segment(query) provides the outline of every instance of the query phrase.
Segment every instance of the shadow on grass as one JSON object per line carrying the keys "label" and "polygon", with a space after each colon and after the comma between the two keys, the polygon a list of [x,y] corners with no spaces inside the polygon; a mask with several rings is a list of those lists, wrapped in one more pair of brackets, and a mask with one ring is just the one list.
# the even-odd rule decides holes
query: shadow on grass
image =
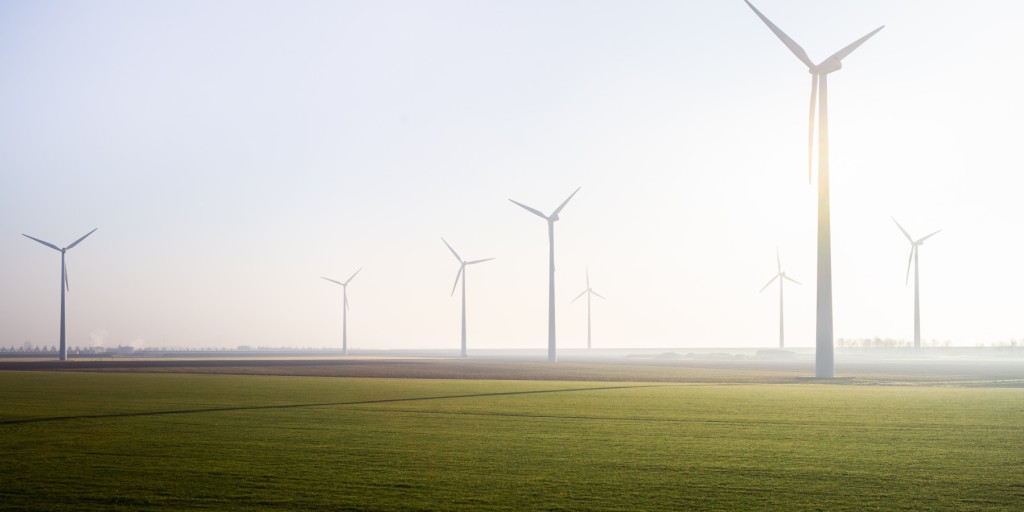
{"label": "shadow on grass", "polygon": [[507,396],[588,391],[598,391],[657,387],[664,387],[664,383],[656,385],[640,385],[597,387],[488,393],[385,399],[339,402],[268,405],[187,409],[156,411],[73,415],[4,420],[0,420],[0,426],[7,425],[17,425],[87,419],[97,419],[139,417],[185,414],[242,411],[304,408],[377,404],[452,399]]}

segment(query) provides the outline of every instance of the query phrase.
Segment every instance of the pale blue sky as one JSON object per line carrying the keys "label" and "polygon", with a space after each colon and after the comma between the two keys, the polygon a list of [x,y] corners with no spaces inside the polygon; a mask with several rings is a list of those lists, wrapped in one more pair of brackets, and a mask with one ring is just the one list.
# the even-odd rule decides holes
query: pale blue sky
{"label": "pale blue sky", "polygon": [[[458,347],[458,299],[448,297],[458,266],[439,239],[444,235],[466,258],[499,258],[470,270],[470,347],[544,348],[546,341],[546,234],[543,222],[506,201],[509,197],[549,212],[577,186],[583,187],[557,224],[560,347],[585,346],[585,306],[567,303],[582,289],[587,264],[596,290],[611,300],[595,304],[595,346],[772,346],[777,340],[777,292],[756,292],[773,275],[776,244],[790,275],[806,284],[787,291],[787,339],[795,346],[813,346],[815,188],[806,185],[805,149],[809,74],[740,0],[665,2],[13,2],[0,4],[0,344],[57,343],[59,254],[20,236],[23,232],[63,246],[96,226],[97,233],[70,252],[69,344],[230,346],[245,344],[328,346],[340,343],[340,292],[318,276],[343,278],[364,267],[351,286],[350,342],[355,348]],[[970,2],[761,0],[755,4],[818,61],[883,23],[888,27],[843,62],[845,68],[830,77],[836,337],[912,337],[912,289],[902,284],[909,246],[889,219],[894,214],[914,235],[944,229],[921,250],[923,336],[969,344],[1024,337],[1020,226],[1022,72],[1019,65],[1024,7],[1010,0]]]}

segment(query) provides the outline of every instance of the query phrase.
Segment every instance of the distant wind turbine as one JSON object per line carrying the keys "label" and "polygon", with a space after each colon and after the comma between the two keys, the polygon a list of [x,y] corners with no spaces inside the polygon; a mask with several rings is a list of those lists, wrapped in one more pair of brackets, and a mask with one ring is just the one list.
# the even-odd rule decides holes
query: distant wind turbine
{"label": "distant wind turbine", "polygon": [[586,280],[587,288],[569,303],[573,303],[585,294],[587,295],[587,350],[591,349],[591,296],[596,296],[604,300],[608,300],[596,292],[591,287],[589,277],[589,268],[586,271]]}
{"label": "distant wind turbine", "polygon": [[549,243],[549,311],[548,346],[548,362],[556,362],[555,305],[555,287],[554,226],[554,222],[559,221],[559,213],[579,190],[582,187],[578,187],[574,192],[553,211],[551,215],[545,215],[540,211],[510,199],[510,201],[532,213],[546,220],[548,225]]}
{"label": "distant wind turbine", "polygon": [[60,248],[53,244],[25,234],[24,236],[44,245],[60,252],[62,269],[61,286],[60,325],[60,350],[59,359],[63,361],[67,360],[67,353],[65,325],[65,292],[69,291],[69,287],[65,259],[65,253],[80,243],[99,228],[94,229],[69,245],[64,248]]}
{"label": "distant wind turbine", "polygon": [[812,75],[812,86],[810,106],[809,147],[809,182],[813,147],[815,103],[817,99],[819,116],[818,127],[819,152],[818,157],[819,177],[818,200],[817,295],[816,333],[816,377],[821,378],[831,378],[835,377],[834,364],[832,299],[829,183],[828,123],[827,106],[827,75],[842,68],[842,60],[885,26],[880,27],[845,47],[817,65],[811,61],[804,49],[784,33],[748,1],[744,0],[753,11],[809,70]]}
{"label": "distant wind turbine", "polygon": [[349,308],[349,303],[347,297],[347,287],[351,280],[361,271],[361,267],[347,280],[343,282],[324,277],[321,278],[341,286],[342,286],[343,290],[343,356],[347,356],[347,311]]}
{"label": "distant wind turbine", "polygon": [[777,274],[759,291],[762,292],[777,279],[779,279],[780,302],[779,307],[779,348],[784,348],[784,298],[783,296],[784,280],[788,280],[798,285],[802,284],[791,278],[782,270],[780,257],[777,249]]}
{"label": "distant wind turbine", "polygon": [[455,290],[458,285],[461,277],[462,284],[461,319],[461,357],[466,358],[467,354],[466,300],[466,267],[472,265],[492,260],[496,258],[490,258],[468,261],[463,260],[447,241],[442,238],[442,240],[454,256],[460,263],[460,268],[457,274],[456,279],[451,294],[454,295]]}
{"label": "distant wind turbine", "polygon": [[915,279],[914,298],[914,345],[915,349],[921,349],[920,332],[919,286],[918,258],[919,248],[923,242],[941,231],[941,229],[915,241],[911,236],[895,219],[891,217],[894,222],[911,244],[911,249],[907,268],[906,283],[909,283],[909,278],[911,263],[913,263]]}

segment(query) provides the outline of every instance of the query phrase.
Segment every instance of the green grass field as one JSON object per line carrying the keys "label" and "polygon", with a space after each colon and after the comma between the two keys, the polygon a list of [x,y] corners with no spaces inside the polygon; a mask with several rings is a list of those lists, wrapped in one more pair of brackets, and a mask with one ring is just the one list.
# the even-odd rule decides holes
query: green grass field
{"label": "green grass field", "polygon": [[0,372],[0,509],[132,510],[559,509],[653,510],[1018,510],[1024,507],[1024,389],[897,386],[616,383],[604,382],[375,379],[217,375]]}

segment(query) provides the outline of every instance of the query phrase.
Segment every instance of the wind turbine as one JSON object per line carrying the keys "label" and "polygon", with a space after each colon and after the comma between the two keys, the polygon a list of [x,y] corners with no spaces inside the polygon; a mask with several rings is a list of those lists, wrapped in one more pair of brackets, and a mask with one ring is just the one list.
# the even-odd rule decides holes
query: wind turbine
{"label": "wind turbine", "polygon": [[65,259],[65,253],[80,243],[99,228],[94,229],[69,245],[64,248],[60,248],[53,244],[25,234],[24,236],[60,252],[62,269],[61,286],[60,328],[60,349],[59,360],[63,361],[67,360],[66,332],[65,331],[65,292],[69,291],[69,287]]}
{"label": "wind turbine", "polygon": [[347,356],[347,311],[349,308],[349,303],[347,297],[347,287],[350,282],[361,270],[361,267],[346,281],[342,282],[324,277],[321,278],[339,285],[343,287],[343,356]]}
{"label": "wind turbine", "polygon": [[560,212],[578,191],[582,187],[578,187],[574,192],[553,211],[551,215],[545,215],[540,211],[513,200],[509,199],[513,203],[546,220],[548,225],[549,251],[549,311],[548,346],[548,362],[556,362],[555,306],[555,284],[554,275],[555,269],[554,246],[554,222],[558,221]]}
{"label": "wind turbine", "polygon": [[461,324],[461,358],[467,358],[467,340],[466,317],[466,267],[472,265],[492,260],[496,258],[490,258],[468,261],[463,260],[447,241],[442,238],[442,240],[454,256],[460,263],[460,268],[457,274],[456,279],[451,294],[454,295],[455,290],[458,285],[461,277],[462,285]]}
{"label": "wind turbine", "polygon": [[587,295],[587,350],[591,349],[591,296],[596,296],[604,300],[608,300],[596,292],[592,290],[589,279],[589,268],[586,271],[586,280],[587,288],[569,303],[573,303],[585,294]]}
{"label": "wind turbine", "polygon": [[914,298],[914,349],[921,349],[920,334],[920,320],[919,297],[919,281],[918,262],[919,248],[923,242],[941,231],[941,229],[915,241],[911,236],[895,219],[891,217],[894,222],[911,244],[911,250],[909,258],[906,279],[906,283],[908,283],[911,263],[913,263],[915,279]]}
{"label": "wind turbine", "polygon": [[749,0],[744,0],[753,11],[809,70],[812,78],[808,139],[808,162],[809,182],[813,149],[815,104],[817,100],[819,117],[818,124],[818,165],[819,175],[818,198],[817,297],[816,334],[816,378],[831,378],[835,377],[834,366],[832,300],[829,182],[828,130],[827,101],[827,75],[842,68],[842,60],[884,27],[880,27],[848,45],[818,64],[811,61],[804,49],[784,33],[751,4]]}
{"label": "wind turbine", "polygon": [[784,280],[788,280],[798,285],[802,284],[791,278],[782,270],[780,257],[777,250],[777,274],[761,289],[759,293],[762,292],[777,279],[779,279],[780,307],[779,308],[779,349],[784,348],[784,317],[783,312],[784,298],[783,296]]}

